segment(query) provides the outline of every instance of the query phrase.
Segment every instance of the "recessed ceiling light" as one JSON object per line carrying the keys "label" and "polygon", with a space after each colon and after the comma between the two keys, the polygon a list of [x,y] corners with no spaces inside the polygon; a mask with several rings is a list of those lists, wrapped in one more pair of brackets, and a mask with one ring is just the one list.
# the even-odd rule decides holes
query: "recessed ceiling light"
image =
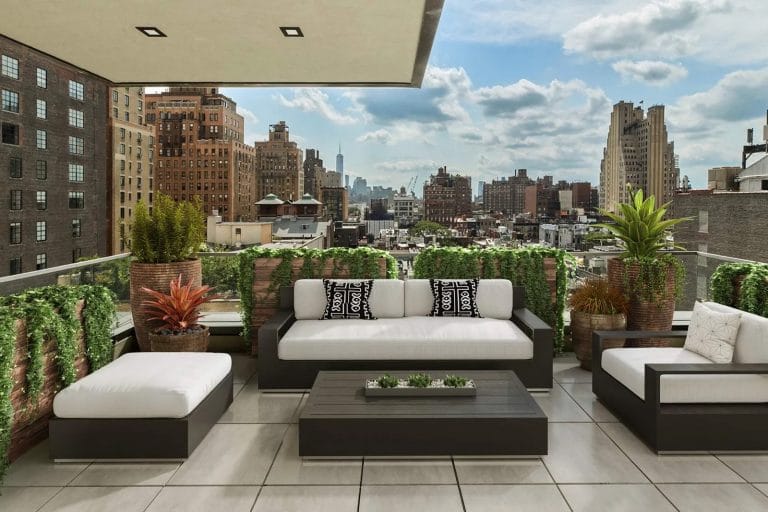
{"label": "recessed ceiling light", "polygon": [[303,37],[303,33],[300,27],[284,27],[279,28],[285,37]]}
{"label": "recessed ceiling light", "polygon": [[155,27],[147,27],[149,26],[139,27],[135,27],[141,32],[148,37],[168,37],[162,31]]}

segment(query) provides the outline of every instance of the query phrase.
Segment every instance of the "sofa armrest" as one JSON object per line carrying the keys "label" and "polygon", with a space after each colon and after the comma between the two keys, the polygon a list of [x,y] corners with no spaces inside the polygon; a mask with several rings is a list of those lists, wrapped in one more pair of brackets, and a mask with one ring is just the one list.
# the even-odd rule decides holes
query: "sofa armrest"
{"label": "sofa armrest", "polygon": [[513,310],[511,320],[530,338],[533,344],[533,355],[534,365],[542,376],[542,380],[546,380],[551,381],[553,367],[554,345],[554,330],[549,325],[528,309],[523,308]]}
{"label": "sofa armrest", "polygon": [[599,331],[593,331],[592,342],[592,373],[601,371],[601,359],[604,341],[614,339],[662,338],[674,338],[687,336],[687,331],[683,330],[667,331],[628,331],[620,330],[606,331],[603,330]]}
{"label": "sofa armrest", "polygon": [[295,321],[295,316],[293,310],[280,309],[262,325],[258,332],[258,354],[260,365],[278,359],[277,348],[280,339]]}
{"label": "sofa armrest", "polygon": [[768,364],[736,364],[732,363],[722,364],[691,364],[669,363],[661,364],[645,364],[645,391],[646,403],[658,408],[660,404],[660,380],[662,375],[717,375],[744,374],[763,375],[768,374]]}

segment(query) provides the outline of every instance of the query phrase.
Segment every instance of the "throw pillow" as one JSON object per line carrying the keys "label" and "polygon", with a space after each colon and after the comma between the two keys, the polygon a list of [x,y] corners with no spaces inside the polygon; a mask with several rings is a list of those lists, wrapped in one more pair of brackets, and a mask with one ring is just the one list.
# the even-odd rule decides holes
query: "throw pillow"
{"label": "throw pillow", "polygon": [[699,354],[716,363],[732,363],[734,348],[740,323],[741,313],[719,312],[711,309],[699,302],[695,303],[684,347],[685,349]]}
{"label": "throw pillow", "polygon": [[326,295],[326,306],[321,320],[330,319],[358,319],[371,320],[375,319],[371,312],[369,304],[369,298],[373,285],[373,280],[368,280],[353,282],[340,282],[324,279],[323,282]]}
{"label": "throw pillow", "polygon": [[433,306],[429,316],[462,317],[480,317],[476,298],[479,279],[461,280],[448,280],[430,279],[430,285],[433,296]]}

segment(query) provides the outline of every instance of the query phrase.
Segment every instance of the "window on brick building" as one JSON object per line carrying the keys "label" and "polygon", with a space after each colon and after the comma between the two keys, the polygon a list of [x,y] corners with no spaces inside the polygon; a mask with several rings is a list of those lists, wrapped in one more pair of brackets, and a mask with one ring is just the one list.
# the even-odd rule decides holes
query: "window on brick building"
{"label": "window on brick building", "polygon": [[68,195],[69,201],[69,209],[84,209],[84,192],[70,191]]}
{"label": "window on brick building", "polygon": [[36,77],[37,87],[43,88],[47,88],[47,70],[40,68],[36,68]]}
{"label": "window on brick building", "polygon": [[10,178],[22,178],[22,159],[19,157],[10,157],[9,168],[9,174]]}
{"label": "window on brick building", "polygon": [[47,119],[47,103],[45,100],[37,99],[36,102],[36,117],[40,119]]}
{"label": "window on brick building", "polygon": [[0,93],[1,102],[0,100],[1,107],[0,108],[4,111],[19,113],[19,96],[16,92],[3,89]]}
{"label": "window on brick building", "polygon": [[18,60],[6,55],[2,55],[0,58],[0,73],[5,76],[15,79],[19,79],[19,64]]}
{"label": "window on brick building", "polygon": [[47,210],[47,191],[36,191],[36,206],[37,210]]}
{"label": "window on brick building", "polygon": [[41,253],[36,255],[36,270],[41,270],[47,268],[47,254],[45,253]]}
{"label": "window on brick building", "polygon": [[21,257],[15,257],[10,259],[9,273],[12,275],[18,274],[22,272],[22,261]]}
{"label": "window on brick building", "polygon": [[9,207],[10,210],[21,210],[23,206],[22,201],[22,190],[10,190],[10,194]]}
{"label": "window on brick building", "polygon": [[68,88],[69,90],[69,96],[74,99],[82,101],[84,98],[84,86],[82,83],[71,80],[70,79]]}
{"label": "window on brick building", "polygon": [[42,242],[47,240],[47,221],[36,221],[36,242]]}

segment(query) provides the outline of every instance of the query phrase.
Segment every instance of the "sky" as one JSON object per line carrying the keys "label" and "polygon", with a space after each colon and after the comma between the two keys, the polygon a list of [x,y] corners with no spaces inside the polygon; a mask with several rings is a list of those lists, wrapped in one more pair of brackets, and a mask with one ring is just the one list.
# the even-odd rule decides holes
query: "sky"
{"label": "sky", "polygon": [[446,0],[422,88],[225,88],[221,91],[235,100],[245,120],[246,143],[267,139],[269,125],[285,119],[301,149],[318,148],[327,169],[334,169],[339,143],[344,155],[345,175],[365,177],[369,183],[399,188],[418,175],[417,195],[421,195],[422,183],[441,166],[471,176],[475,191],[477,182],[512,175],[517,168],[526,168],[533,178],[550,173],[558,180],[598,182],[600,161],[608,130],[612,105],[621,100],[648,105],[665,104],[669,139],[674,141],[682,175],[688,175],[694,188],[705,188],[708,167],[739,165],[747,128],[755,128],[756,142],[761,142],[768,99],[768,49],[765,45],[765,1],[727,0],[550,0],[545,4],[528,0]]}

